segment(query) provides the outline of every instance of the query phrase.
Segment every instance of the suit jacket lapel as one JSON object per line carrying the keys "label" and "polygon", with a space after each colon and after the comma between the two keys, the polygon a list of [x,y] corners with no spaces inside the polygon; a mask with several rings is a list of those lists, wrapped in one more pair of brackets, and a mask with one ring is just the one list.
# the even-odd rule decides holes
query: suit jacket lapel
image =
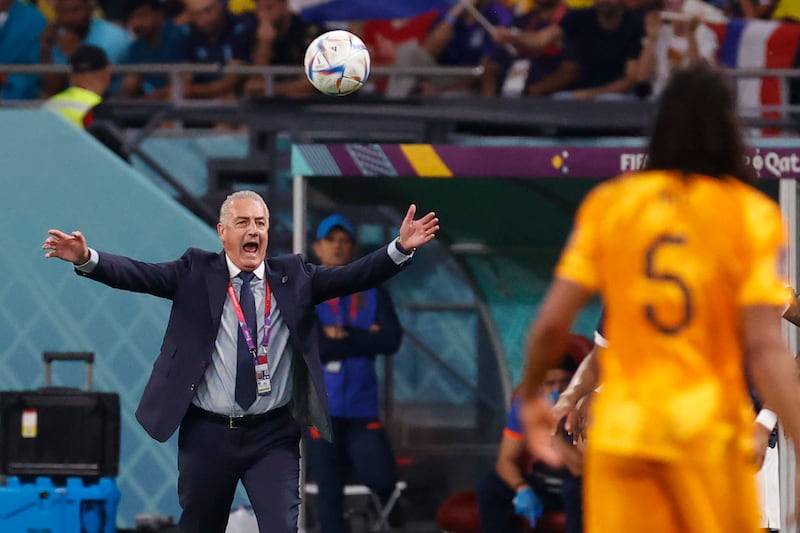
{"label": "suit jacket lapel", "polygon": [[294,329],[296,322],[295,310],[292,302],[294,297],[288,283],[288,278],[280,267],[275,269],[271,268],[269,260],[265,262],[266,267],[265,272],[272,291],[275,296],[276,301],[285,322],[290,331],[291,337],[293,339],[297,338]]}
{"label": "suit jacket lapel", "polygon": [[227,293],[226,288],[230,280],[224,253],[220,253],[217,260],[213,262],[206,276],[206,281],[208,293],[208,298],[214,331],[218,330],[220,323],[222,311]]}

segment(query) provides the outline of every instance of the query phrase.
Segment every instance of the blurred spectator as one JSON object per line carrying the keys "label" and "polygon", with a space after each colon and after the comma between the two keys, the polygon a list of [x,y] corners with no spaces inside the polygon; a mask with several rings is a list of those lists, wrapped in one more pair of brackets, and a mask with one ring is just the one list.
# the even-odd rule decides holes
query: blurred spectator
{"label": "blurred spectator", "polygon": [[[482,79],[481,95],[488,97],[495,96],[498,92],[504,96],[518,96],[525,94],[532,96],[544,96],[567,89],[578,77],[578,69],[573,61],[562,66],[562,50],[560,44],[554,43],[540,49],[519,48],[519,56],[513,56],[503,47],[495,47],[491,56],[484,57],[482,64],[486,71]],[[535,31],[560,22],[568,10],[561,0],[538,0],[536,8],[523,15],[516,17],[511,26],[526,31]]]}
{"label": "blurred spectator", "polygon": [[564,39],[564,61],[575,61],[580,69],[575,91],[567,94],[559,93],[555,95],[578,99],[617,98],[621,95],[630,96],[635,84],[637,61],[641,51],[641,43],[644,36],[643,20],[640,13],[625,9],[622,0],[595,0],[595,6],[588,9],[569,11],[559,23],[534,32],[524,31],[514,28],[496,28],[495,39],[501,43],[510,43],[517,47],[541,48]]}
{"label": "blurred spectator", "polygon": [[[82,44],[93,45],[103,49],[110,63],[118,63],[124,55],[130,43],[130,38],[125,30],[117,25],[93,16],[95,4],[92,0],[55,0],[54,5],[56,19],[40,33],[40,56],[42,64],[67,64],[68,60]],[[67,84],[67,77],[59,74],[51,74],[42,77],[43,90],[46,97],[64,89]]]}
{"label": "blurred spectator", "polygon": [[[491,55],[494,44],[488,32],[472,15],[462,2],[458,2],[435,21],[422,47],[412,43],[398,47],[396,65],[409,67],[418,66],[478,66],[483,56]],[[454,78],[430,78],[417,82],[415,77],[394,76],[390,79],[386,95],[391,98],[404,98],[415,90],[426,97],[442,93],[477,93],[479,88],[479,80],[472,76]],[[513,18],[511,13],[499,0],[470,0],[492,26],[508,26]]]}
{"label": "blurred spectator", "polygon": [[90,110],[102,101],[102,96],[108,88],[111,80],[111,73],[108,59],[106,54],[101,48],[91,45],[81,45],[73,54],[70,61],[70,87],[48,99],[43,105],[44,109],[55,111],[80,128],[84,128],[84,117]]}
{"label": "blurred spectator", "polygon": [[[128,17],[128,27],[137,39],[130,45],[126,55],[121,62],[125,64],[135,64],[180,63],[183,58],[183,50],[186,31],[184,27],[175,24],[166,18],[165,9],[166,5],[163,0],[132,0]],[[170,97],[170,80],[167,74],[127,73],[123,79],[119,95],[130,98],[141,97],[152,100],[164,100]]]}
{"label": "blurred spectator", "polygon": [[[717,34],[695,16],[681,20],[664,21],[660,11],[651,11],[645,17],[646,35],[637,69],[637,82],[643,84],[636,91],[642,96],[657,97],[666,85],[672,73],[699,61],[705,61],[714,65],[719,44]],[[664,10],[671,13],[680,13],[683,0],[668,0]]]}
{"label": "blurred spectator", "polygon": [[[40,54],[39,35],[46,25],[45,19],[36,8],[19,0],[0,0],[0,64],[35,64],[39,62]],[[39,96],[40,86],[40,78],[36,76],[16,74],[0,75],[0,99],[34,99]]]}
{"label": "blurred spectator", "polygon": [[796,0],[740,0],[740,4],[742,16],[746,18],[753,18],[782,20],[792,22],[796,22],[800,21],[800,3]]}
{"label": "blurred spectator", "polygon": [[[184,60],[188,62],[228,65],[245,65],[250,63],[255,42],[257,20],[252,14],[234,15],[228,12],[221,0],[186,0],[185,4],[190,23],[189,33],[185,41]],[[235,98],[245,78],[241,75],[231,74],[188,74],[183,77],[183,98]]]}
{"label": "blurred spectator", "polygon": [[[554,469],[541,462],[534,462],[525,447],[522,424],[520,416],[521,400],[515,393],[500,444],[495,469],[484,479],[478,488],[479,513],[482,533],[510,533],[516,530],[513,518],[515,514],[524,517],[533,527],[544,512],[564,513],[563,487],[565,479],[572,475],[567,468]],[[555,401],[560,393],[566,388],[578,366],[577,359],[567,354],[557,368],[550,369],[545,375],[544,386],[548,395]]]}
{"label": "blurred spectator", "polygon": [[[256,43],[253,53],[253,63],[257,65],[303,65],[306,48],[310,42],[320,31],[316,26],[307,24],[296,14],[290,12],[288,0],[257,0],[255,13],[258,19],[258,27],[256,35]],[[313,94],[313,89],[303,74],[292,76],[273,77],[272,95],[295,97],[301,97]],[[245,86],[249,93],[265,94],[266,84],[265,76],[255,76],[250,78]]]}
{"label": "blurred spectator", "polygon": [[[434,10],[409,19],[381,20],[366,21],[361,28],[351,27],[351,31],[357,33],[362,39],[370,52],[371,66],[390,66],[396,63],[398,47],[406,45],[421,46],[427,35],[431,25],[438,13]],[[377,92],[383,93],[386,89],[387,79],[383,77],[371,76],[368,85],[374,87]]]}

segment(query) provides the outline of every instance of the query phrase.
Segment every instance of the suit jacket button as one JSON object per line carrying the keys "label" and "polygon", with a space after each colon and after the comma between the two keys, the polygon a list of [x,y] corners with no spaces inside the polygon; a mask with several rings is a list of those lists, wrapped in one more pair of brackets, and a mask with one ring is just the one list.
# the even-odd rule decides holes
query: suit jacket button
{"label": "suit jacket button", "polygon": [[195,384],[191,384],[190,387],[189,387],[191,391],[194,391],[196,389],[196,385]]}

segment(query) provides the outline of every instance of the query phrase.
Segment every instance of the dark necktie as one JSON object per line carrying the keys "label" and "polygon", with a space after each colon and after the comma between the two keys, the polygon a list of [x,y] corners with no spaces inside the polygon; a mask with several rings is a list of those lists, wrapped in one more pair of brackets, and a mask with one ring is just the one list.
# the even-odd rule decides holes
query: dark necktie
{"label": "dark necktie", "polygon": [[[237,349],[237,366],[235,392],[235,401],[245,410],[249,409],[256,397],[256,390],[255,371],[253,357],[240,327],[239,326]],[[249,328],[253,342],[257,347],[257,332],[256,309],[254,297],[249,285],[255,274],[251,272],[240,272],[238,277],[242,279],[242,285],[239,296],[240,305]]]}

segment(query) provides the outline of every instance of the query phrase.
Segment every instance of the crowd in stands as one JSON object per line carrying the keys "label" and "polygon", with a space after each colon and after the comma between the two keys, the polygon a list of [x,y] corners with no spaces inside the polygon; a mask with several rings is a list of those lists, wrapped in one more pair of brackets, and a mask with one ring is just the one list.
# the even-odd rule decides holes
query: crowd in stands
{"label": "crowd in stands", "polygon": [[[673,68],[697,61],[715,62],[720,54],[721,25],[707,22],[704,15],[685,16],[684,2],[702,3],[696,0],[471,0],[474,10],[457,1],[449,10],[435,10],[407,20],[376,20],[339,23],[363,37],[371,53],[374,65],[419,66],[485,66],[483,76],[443,77],[374,76],[365,92],[380,93],[390,97],[477,94],[485,96],[546,96],[581,99],[651,98],[658,94]],[[307,44],[330,23],[316,24],[291,11],[290,0],[35,0],[0,0],[0,64],[65,64],[82,43],[101,47],[112,64],[173,63],[206,63],[228,65],[301,65]],[[271,94],[289,97],[306,97],[313,92],[301,75],[281,77],[267,89],[264,77],[212,72],[182,76],[179,95],[173,94],[169,75],[161,73],[129,73],[114,78],[106,95],[159,100],[172,97],[233,99],[245,94]],[[790,0],[708,0],[705,10],[726,17],[778,19],[789,24],[800,20],[797,3]],[[48,98],[67,87],[68,79],[64,74],[29,75],[0,73],[2,99]],[[496,28],[491,31],[475,17],[476,9]]]}

